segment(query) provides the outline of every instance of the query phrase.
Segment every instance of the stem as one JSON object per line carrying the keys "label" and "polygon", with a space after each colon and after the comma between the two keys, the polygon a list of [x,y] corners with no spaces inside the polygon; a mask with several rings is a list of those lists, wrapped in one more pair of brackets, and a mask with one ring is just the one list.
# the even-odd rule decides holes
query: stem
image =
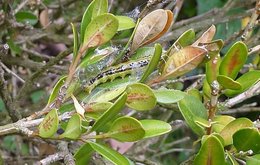
{"label": "stem", "polygon": [[[209,122],[211,122],[215,116],[217,110],[218,96],[220,88],[219,84],[216,80],[212,82],[211,87],[211,97],[210,104],[208,110],[209,110],[208,113],[208,118]],[[208,135],[211,134],[212,130],[212,126],[211,126],[207,129],[207,133]]]}

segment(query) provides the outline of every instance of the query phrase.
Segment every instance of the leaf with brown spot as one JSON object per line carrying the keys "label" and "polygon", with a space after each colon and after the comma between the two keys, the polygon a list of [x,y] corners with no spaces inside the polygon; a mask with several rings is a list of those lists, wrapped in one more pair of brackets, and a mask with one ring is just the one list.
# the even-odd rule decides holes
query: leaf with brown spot
{"label": "leaf with brown spot", "polygon": [[167,60],[161,76],[159,77],[157,81],[161,81],[169,78],[173,78],[184,74],[196,68],[203,60],[207,52],[206,50],[198,47],[188,46],[175,53]]}
{"label": "leaf with brown spot", "polygon": [[154,108],[156,104],[156,98],[153,92],[150,87],[144,84],[139,83],[135,83],[127,86],[127,100],[126,105],[130,108],[141,111],[148,110],[150,110]]}
{"label": "leaf with brown spot", "polygon": [[216,32],[216,28],[213,24],[209,29],[202,34],[202,36],[193,43],[192,46],[198,46],[200,42],[201,43],[207,43],[211,42]]}
{"label": "leaf with brown spot", "polygon": [[121,141],[126,142],[130,142],[139,140],[143,138],[145,134],[145,132],[143,128],[141,123],[136,119],[131,117],[120,117],[114,121],[108,133],[107,132],[107,136],[115,139]]}
{"label": "leaf with brown spot", "polygon": [[134,36],[133,41],[131,48],[131,52],[133,52],[138,48],[143,45],[148,44],[154,41],[162,36],[168,30],[171,25],[173,19],[173,15],[171,11],[167,10],[159,9],[150,13],[143,18],[138,25],[136,32]]}
{"label": "leaf with brown spot", "polygon": [[39,136],[44,138],[48,138],[53,136],[56,132],[58,128],[59,121],[57,111],[58,110],[54,109],[52,110],[46,115],[44,119],[39,126]]}
{"label": "leaf with brown spot", "polygon": [[243,42],[239,41],[240,42],[236,42],[228,51],[224,57],[220,65],[219,71],[220,75],[222,75],[230,77],[231,79],[235,79],[241,68],[242,68],[246,61],[248,52],[247,47]]}
{"label": "leaf with brown spot", "polygon": [[107,42],[116,34],[118,27],[118,21],[114,15],[106,13],[107,14],[103,14],[96,17],[91,21],[85,30],[84,41],[82,45],[83,48],[87,48],[99,46]]}

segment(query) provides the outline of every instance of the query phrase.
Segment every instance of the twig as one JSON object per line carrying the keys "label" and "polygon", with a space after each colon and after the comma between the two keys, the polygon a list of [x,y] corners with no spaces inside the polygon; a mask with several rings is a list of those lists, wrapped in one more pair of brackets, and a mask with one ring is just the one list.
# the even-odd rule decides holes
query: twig
{"label": "twig", "polygon": [[238,108],[230,109],[226,111],[222,111],[219,113],[227,115],[230,114],[244,113],[253,112],[260,112],[260,107],[240,107],[242,108]]}
{"label": "twig", "polygon": [[240,103],[245,100],[252,97],[257,95],[260,94],[260,81],[258,81],[258,82],[246,91],[242,93],[235,97],[228,100],[226,101],[228,102],[224,103],[224,106],[229,108],[239,103]]}
{"label": "twig", "polygon": [[17,121],[22,118],[22,117],[19,111],[15,108],[13,100],[7,88],[7,83],[4,78],[4,71],[1,66],[0,69],[0,96],[5,104],[9,115],[14,122]]}
{"label": "twig", "polygon": [[249,22],[247,25],[241,38],[243,42],[244,41],[247,41],[249,39],[250,35],[253,30],[254,26],[256,25],[257,19],[260,14],[260,0],[257,0],[256,3],[255,9],[254,12],[253,12]]}
{"label": "twig", "polygon": [[19,4],[17,8],[14,10],[14,14],[15,14],[21,10],[28,2],[30,0],[25,0],[20,4]]}
{"label": "twig", "polygon": [[25,81],[15,73],[11,70],[5,65],[0,61],[0,64],[5,71],[15,77],[23,83],[25,83]]}
{"label": "twig", "polygon": [[172,148],[174,149],[170,149],[166,151],[158,153],[158,154],[153,155],[153,157],[157,157],[169,154],[173,152],[183,152],[181,153],[186,152],[194,152],[194,149],[179,148]]}

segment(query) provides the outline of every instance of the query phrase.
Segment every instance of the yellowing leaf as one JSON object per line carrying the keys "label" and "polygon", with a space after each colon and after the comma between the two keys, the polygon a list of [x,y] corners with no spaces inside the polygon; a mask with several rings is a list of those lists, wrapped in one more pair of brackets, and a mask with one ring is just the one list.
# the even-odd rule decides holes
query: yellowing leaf
{"label": "yellowing leaf", "polygon": [[79,103],[73,94],[72,96],[71,94],[71,97],[73,100],[76,111],[81,117],[84,117],[85,110],[84,109]]}

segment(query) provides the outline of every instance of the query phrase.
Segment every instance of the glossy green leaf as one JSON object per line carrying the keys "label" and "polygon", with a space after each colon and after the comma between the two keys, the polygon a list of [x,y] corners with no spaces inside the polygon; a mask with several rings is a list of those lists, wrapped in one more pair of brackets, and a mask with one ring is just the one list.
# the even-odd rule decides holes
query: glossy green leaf
{"label": "glossy green leaf", "polygon": [[145,82],[145,81],[148,77],[156,68],[160,60],[160,59],[162,52],[162,48],[160,44],[155,44],[154,48],[155,47],[154,53],[149,63],[140,80],[140,82]]}
{"label": "glossy green leaf", "polygon": [[92,142],[88,142],[94,150],[107,159],[113,163],[113,164],[118,165],[130,165],[130,161],[125,157],[116,151],[107,146]]}
{"label": "glossy green leaf", "polygon": [[[233,138],[233,144],[237,150],[239,153],[239,151],[243,151],[245,152],[251,150],[252,150],[254,154],[259,154],[260,152],[260,136],[259,131],[255,128],[243,128],[234,133]],[[246,137],[246,141],[245,139]]]}
{"label": "glossy green leaf", "polygon": [[33,12],[25,11],[19,11],[21,12],[17,12],[15,15],[15,19],[16,17],[17,22],[21,22],[26,24],[35,25],[38,21],[38,20],[37,16],[32,13]]}
{"label": "glossy green leaf", "polygon": [[65,83],[65,80],[67,76],[64,76],[60,78],[53,88],[48,100],[48,104],[52,103],[56,98],[62,85]]}
{"label": "glossy green leaf", "polygon": [[110,107],[103,115],[98,118],[98,119],[94,124],[91,129],[91,131],[94,131],[98,129],[104,125],[119,113],[123,108],[125,104],[127,98],[127,94],[125,93],[123,93],[116,101],[113,106]]}
{"label": "glossy green leaf", "polygon": [[78,53],[79,45],[78,41],[79,41],[78,37],[78,33],[76,28],[72,22],[71,25],[73,33],[73,40],[74,38],[73,43],[74,41],[73,45],[74,43],[73,50],[73,59],[74,61]]}
{"label": "glossy green leaf", "polygon": [[251,156],[247,158],[246,165],[259,165],[260,163],[260,154],[256,154],[258,155]]}
{"label": "glossy green leaf", "polygon": [[86,28],[85,31],[83,46],[83,48],[89,48],[99,46],[107,42],[116,34],[118,27],[118,21],[113,14],[103,14],[94,18],[89,24]]}
{"label": "glossy green leaf", "polygon": [[178,106],[182,115],[189,126],[195,133],[199,135],[203,135],[205,131],[204,129],[195,122],[195,120],[200,120],[200,122],[205,121],[206,124],[207,122],[207,110],[204,106],[201,101],[194,97],[189,95],[186,95],[182,100],[178,102]]}
{"label": "glossy green leaf", "polygon": [[129,84],[126,90],[127,92],[127,100],[126,105],[130,108],[140,111],[150,110],[154,108],[156,104],[156,98],[151,88],[148,86],[144,84],[139,83]]}
{"label": "glossy green leaf", "polygon": [[141,123],[145,131],[145,135],[144,138],[148,138],[161,135],[167,133],[171,131],[172,129],[171,125],[163,121],[159,120],[151,120],[147,119],[145,120],[140,120]]}
{"label": "glossy green leaf", "polygon": [[212,127],[213,131],[218,133],[221,132],[222,129],[228,124],[232,121],[236,119],[235,118],[231,116],[223,115],[218,115],[220,116],[215,116],[212,122]]}
{"label": "glossy green leaf", "polygon": [[218,81],[220,85],[226,89],[238,90],[242,89],[242,85],[238,82],[226,76],[222,75],[218,75],[217,77],[217,81]]}
{"label": "glossy green leaf", "polygon": [[108,90],[102,90],[94,95],[90,100],[90,102],[105,102],[113,100],[123,93],[126,89],[126,86],[122,86],[122,87],[115,88],[111,90],[107,91]]}
{"label": "glossy green leaf", "polygon": [[246,118],[239,118],[237,119],[232,121],[224,127],[220,133],[220,134],[223,138],[225,142],[225,146],[232,144],[233,144],[233,142],[232,137],[234,133],[240,129],[248,127],[252,127],[253,125],[252,121]]}
{"label": "glossy green leaf", "polygon": [[39,136],[44,138],[48,138],[53,136],[56,132],[57,131],[59,122],[57,110],[55,109],[51,110],[44,118],[44,119],[39,126]]}
{"label": "glossy green leaf", "polygon": [[199,100],[202,101],[202,97],[200,91],[198,89],[194,88],[187,90],[188,95],[194,96],[195,97]]}
{"label": "glossy green leaf", "polygon": [[91,158],[92,154],[94,150],[93,149],[90,145],[91,144],[86,143],[80,147],[78,151],[74,154],[74,157],[76,165],[87,165],[89,162]]}
{"label": "glossy green leaf", "polygon": [[226,164],[225,160],[224,149],[221,143],[218,139],[218,138],[212,135],[211,135],[209,136],[208,136],[204,143],[202,145],[200,149],[198,154],[196,156],[194,161],[194,165],[224,165]]}
{"label": "glossy green leaf", "polygon": [[219,67],[221,62],[221,58],[219,54],[206,63],[206,78],[208,83],[210,84],[215,80],[217,80],[217,76],[219,75]]}
{"label": "glossy green leaf", "polygon": [[143,138],[145,134],[145,131],[141,124],[137,119],[130,117],[121,117],[117,119],[113,122],[113,123],[107,134],[108,136],[120,141],[125,142],[130,142],[139,140]]}
{"label": "glossy green leaf", "polygon": [[92,15],[92,19],[93,19],[98,16],[108,12],[108,1],[106,0],[95,0],[93,6]]}
{"label": "glossy green leaf", "polygon": [[244,43],[239,41],[240,42],[236,42],[228,51],[224,57],[220,65],[219,71],[220,75],[222,75],[232,78],[230,79],[235,79],[241,68],[242,68],[246,61],[248,52],[247,47]]}
{"label": "glossy green leaf", "polygon": [[119,24],[118,31],[120,31],[130,29],[135,27],[135,23],[133,19],[129,17],[125,16],[116,16],[117,20],[118,18]]}
{"label": "glossy green leaf", "polygon": [[176,103],[185,97],[185,93],[181,91],[177,90],[167,89],[159,89],[157,90],[153,90],[154,93],[157,100],[157,102],[165,104],[169,104]]}
{"label": "glossy green leaf", "polygon": [[89,23],[91,22],[92,18],[92,14],[94,5],[96,0],[93,0],[88,6],[83,15],[80,28],[80,39],[81,43],[83,43],[85,34],[85,31]]}
{"label": "glossy green leaf", "polygon": [[225,95],[229,97],[232,97],[245,91],[248,89],[259,80],[260,80],[260,71],[256,70],[251,70],[253,71],[250,71],[244,74],[235,81],[238,82],[241,84],[242,88],[239,90],[233,90],[229,89],[225,90]]}
{"label": "glossy green leaf", "polygon": [[60,135],[60,138],[62,138],[77,139],[81,134],[81,118],[79,114],[74,114],[70,119],[67,125],[66,129],[64,133]]}

